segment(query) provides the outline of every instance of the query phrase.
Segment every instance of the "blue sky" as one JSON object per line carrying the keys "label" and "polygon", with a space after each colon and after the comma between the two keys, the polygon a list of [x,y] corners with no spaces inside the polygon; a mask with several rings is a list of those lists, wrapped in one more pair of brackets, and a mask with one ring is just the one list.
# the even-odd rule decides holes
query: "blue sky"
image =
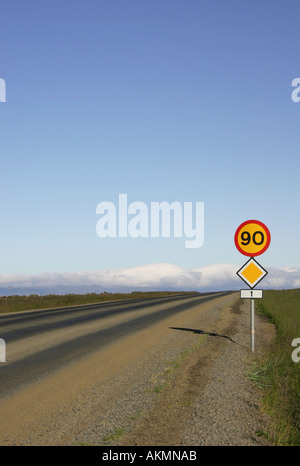
{"label": "blue sky", "polygon": [[[233,239],[236,228],[245,220],[254,218],[265,223],[271,231],[271,246],[258,260],[265,268],[280,269],[287,267],[300,271],[299,167],[299,139],[300,104],[292,101],[292,80],[300,75],[300,66],[298,50],[300,3],[293,0],[283,1],[119,0],[1,0],[0,77],[6,81],[6,102],[0,103],[0,204],[1,226],[0,234],[1,276],[127,269],[158,264],[171,264],[183,270],[193,270],[217,264],[237,264],[239,268],[248,259],[236,250]],[[205,202],[205,244],[199,249],[185,249],[184,238],[99,238],[96,234],[96,206],[103,201],[111,201],[117,205],[119,193],[127,193],[129,202],[141,201],[149,205],[154,201]]]}

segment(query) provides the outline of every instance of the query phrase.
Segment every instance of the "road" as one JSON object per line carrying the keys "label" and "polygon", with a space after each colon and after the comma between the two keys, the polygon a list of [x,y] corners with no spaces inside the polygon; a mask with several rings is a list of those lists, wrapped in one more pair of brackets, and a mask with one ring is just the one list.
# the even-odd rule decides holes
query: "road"
{"label": "road", "polygon": [[25,312],[0,316],[0,332],[7,345],[7,363],[1,368],[0,377],[0,383],[1,389],[0,400],[48,375],[72,362],[79,360],[111,343],[115,343],[120,338],[154,324],[170,315],[187,310],[196,305],[229,293],[220,293],[197,296],[178,296],[162,298],[135,300],[59,308],[37,311]]}
{"label": "road", "polygon": [[[96,389],[102,383],[111,383],[111,377],[126,367],[126,377],[130,376],[128,369],[131,363],[137,368],[141,360],[145,361],[144,368],[148,362],[148,354],[155,354],[153,361],[164,363],[169,350],[156,352],[165,344],[174,351],[191,340],[191,333],[222,336],[226,335],[211,332],[216,328],[228,327],[230,318],[224,319],[224,313],[236,296],[229,292],[195,294],[149,299],[111,302],[65,308],[22,312],[17,314],[8,314],[0,316],[0,335],[6,342],[6,362],[0,365],[0,414],[1,418],[0,445],[15,444],[40,444],[38,438],[42,439],[41,444],[61,444],[72,443],[75,434],[80,437],[80,429],[78,425],[78,415],[74,416],[74,400],[76,399],[76,410],[80,411],[83,406],[78,405],[78,399],[82,396],[86,404],[87,394],[93,389],[93,402],[95,406]],[[60,429],[51,427],[50,419],[59,419]],[[200,319],[203,330],[190,324]],[[56,410],[66,410],[57,417]],[[219,325],[223,318],[225,324]],[[81,414],[79,425],[83,422]],[[30,429],[24,431],[24,425]],[[23,412],[21,418],[17,413]]]}

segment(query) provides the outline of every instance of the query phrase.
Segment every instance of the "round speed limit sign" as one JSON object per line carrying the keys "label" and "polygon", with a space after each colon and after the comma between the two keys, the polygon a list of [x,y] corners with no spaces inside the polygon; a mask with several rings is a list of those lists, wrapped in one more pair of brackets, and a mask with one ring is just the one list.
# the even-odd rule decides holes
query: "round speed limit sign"
{"label": "round speed limit sign", "polygon": [[262,222],[255,220],[249,220],[244,222],[237,228],[234,239],[238,251],[244,255],[252,257],[257,256],[265,252],[270,245],[271,237],[270,233],[267,227]]}

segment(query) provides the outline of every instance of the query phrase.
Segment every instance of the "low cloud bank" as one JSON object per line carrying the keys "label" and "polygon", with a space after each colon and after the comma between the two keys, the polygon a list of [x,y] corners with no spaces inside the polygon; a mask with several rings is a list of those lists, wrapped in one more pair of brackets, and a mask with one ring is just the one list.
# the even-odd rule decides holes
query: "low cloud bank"
{"label": "low cloud bank", "polygon": [[[12,275],[0,274],[0,291],[2,295],[17,294],[61,293],[116,292],[122,292],[140,290],[169,290],[200,291],[237,290],[248,287],[236,274],[241,265],[233,264],[214,264],[193,269],[187,270],[170,263],[157,263],[127,268],[106,270],[58,273],[46,273],[33,275]],[[300,267],[267,268],[269,274],[258,284],[257,288],[267,289],[300,288]]]}

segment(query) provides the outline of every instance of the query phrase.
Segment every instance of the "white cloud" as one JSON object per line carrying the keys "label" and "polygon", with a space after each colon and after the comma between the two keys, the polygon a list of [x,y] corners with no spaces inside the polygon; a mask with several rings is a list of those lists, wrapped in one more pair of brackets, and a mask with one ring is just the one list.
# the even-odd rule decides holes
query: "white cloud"
{"label": "white cloud", "polygon": [[[207,291],[248,288],[247,286],[236,274],[241,265],[229,264],[214,264],[187,270],[170,263],[154,263],[128,268],[94,271],[88,271],[61,273],[50,272],[33,275],[10,275],[0,274],[0,288],[14,290],[18,288],[23,290],[27,289],[31,292],[36,292],[40,289],[50,289],[55,293],[64,290],[68,292],[107,291],[131,291],[141,289],[169,289]],[[269,274],[259,283],[258,288],[293,288],[300,287],[300,267],[285,267],[281,268],[267,268]]]}

